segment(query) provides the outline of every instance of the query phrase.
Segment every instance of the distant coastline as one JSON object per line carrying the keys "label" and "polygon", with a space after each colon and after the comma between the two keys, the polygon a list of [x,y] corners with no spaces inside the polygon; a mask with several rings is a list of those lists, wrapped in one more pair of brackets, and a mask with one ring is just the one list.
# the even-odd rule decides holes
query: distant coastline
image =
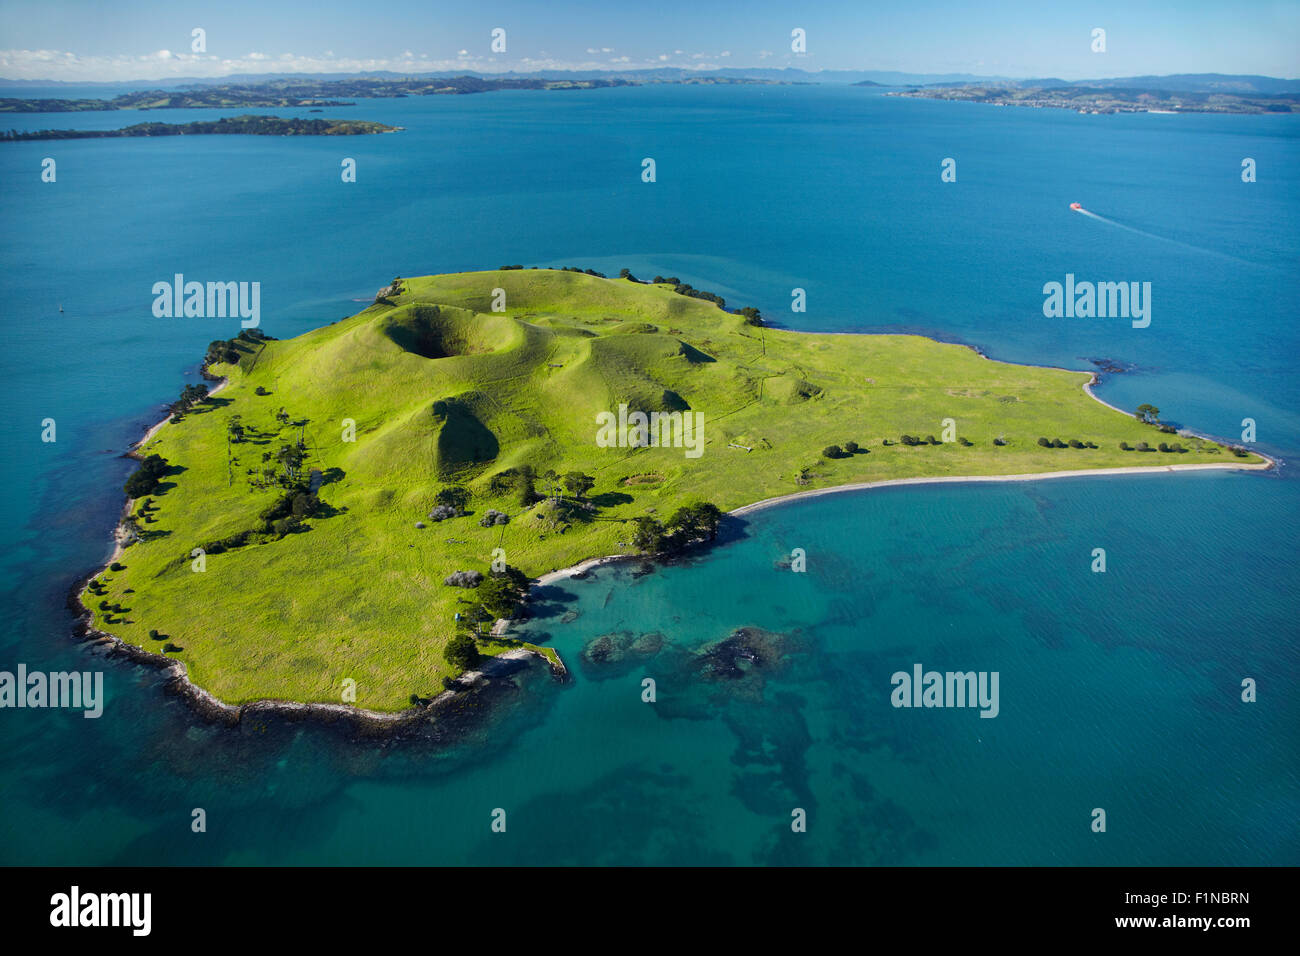
{"label": "distant coastline", "polygon": [[1174,114],[1183,113],[1259,114],[1300,112],[1300,94],[1286,93],[1174,91],[1150,88],[1051,87],[985,83],[943,85],[888,92],[886,96],[983,103],[988,105],[1062,109],[1091,114],[1144,113]]}
{"label": "distant coastline", "polygon": [[[390,79],[370,78],[329,80],[297,79],[250,83],[231,82],[216,86],[169,91],[153,89],[127,93],[108,99],[52,99],[0,98],[0,113],[38,113],[132,110],[266,108],[318,108],[356,105],[345,99],[394,98],[435,95],[462,95],[503,90],[585,90],[644,85],[641,81],[619,77],[561,79],[537,77],[488,78],[465,75],[457,77],[434,77]],[[652,81],[686,85],[782,85],[780,80],[706,75]]]}

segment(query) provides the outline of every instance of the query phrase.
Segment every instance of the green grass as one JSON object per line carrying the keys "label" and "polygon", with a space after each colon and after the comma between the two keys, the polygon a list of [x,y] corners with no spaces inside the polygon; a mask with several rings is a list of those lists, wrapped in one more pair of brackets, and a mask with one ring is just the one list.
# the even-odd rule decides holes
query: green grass
{"label": "green grass", "polygon": [[[215,371],[231,379],[212,407],[164,427],[145,449],[183,468],[157,496],[153,538],[126,549],[123,572],[104,572],[108,600],[129,610],[97,626],[135,644],[161,651],[149,628],[180,646],[192,680],[231,704],[266,698],[339,703],[344,678],[356,680],[358,707],[401,710],[412,693],[432,697],[450,672],[441,654],[463,591],[441,584],[454,569],[486,570],[498,545],[509,563],[534,576],[595,556],[623,551],[631,529],[620,521],[704,497],[726,510],[774,496],[847,483],[909,477],[1012,474],[1073,469],[1201,463],[1254,463],[1210,442],[1167,436],[1084,395],[1089,374],[987,361],[969,348],[904,335],[817,335],[753,328],[711,304],[656,287],[548,269],[410,278],[401,297],[292,340],[272,342]],[[280,406],[306,424],[310,467],[340,471],[319,493],[338,514],[311,520],[311,531],[207,557],[204,573],[190,571],[190,549],[250,527],[278,492],[253,490],[245,471],[298,432],[273,418]],[[595,445],[596,415],[625,403],[648,410],[680,400],[704,415],[705,453],[693,460],[675,448],[602,448]],[[491,474],[526,462],[538,470],[580,470],[595,476],[600,521],[566,523],[547,503],[522,513],[516,502],[488,495]],[[474,490],[473,515],[438,523],[426,519],[437,489],[454,480]],[[974,445],[883,446],[903,433],[940,436],[945,417]],[[231,448],[238,461],[227,473],[225,426],[232,413],[264,434]],[[1183,455],[1121,451],[1119,441],[1178,441],[1193,450]],[[821,458],[821,448],[852,439],[869,452],[834,461]],[[1042,449],[1038,436],[1096,442],[1096,450]],[[477,518],[490,506],[511,514],[509,525],[482,529]],[[490,313],[493,288],[506,289],[507,313]],[[356,442],[343,442],[344,419],[355,421]]]}

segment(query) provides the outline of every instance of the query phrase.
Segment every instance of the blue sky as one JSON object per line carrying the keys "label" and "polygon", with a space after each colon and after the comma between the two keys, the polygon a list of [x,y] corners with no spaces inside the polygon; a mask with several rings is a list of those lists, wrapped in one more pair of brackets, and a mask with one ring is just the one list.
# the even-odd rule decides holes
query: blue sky
{"label": "blue sky", "polygon": [[[467,69],[491,72],[515,69],[796,66],[807,70],[842,69],[1080,78],[1192,72],[1249,73],[1294,77],[1300,74],[1300,2],[1131,2],[1055,3],[1050,0],[977,3],[948,0],[829,0],[825,2],[670,0],[512,0],[452,3],[327,0],[197,3],[175,0],[0,0],[0,77],[23,79],[120,80],[274,72],[348,72],[381,69],[400,71]],[[506,53],[490,51],[491,30],[506,29]],[[806,30],[807,53],[791,52],[791,30]],[[191,30],[205,29],[207,53],[191,52]],[[1092,52],[1092,29],[1106,29],[1106,53]]]}

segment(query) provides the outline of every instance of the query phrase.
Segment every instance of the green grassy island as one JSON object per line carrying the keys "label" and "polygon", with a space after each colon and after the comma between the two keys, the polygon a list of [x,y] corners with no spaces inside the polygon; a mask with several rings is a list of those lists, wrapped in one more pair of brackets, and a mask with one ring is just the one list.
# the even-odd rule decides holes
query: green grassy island
{"label": "green grassy island", "polygon": [[[395,280],[361,313],[290,340],[271,340],[252,330],[208,350],[209,371],[227,381],[210,395],[189,385],[170,420],[145,437],[115,560],[82,593],[98,631],[185,663],[190,681],[230,705],[270,699],[394,712],[437,695],[474,657],[512,648],[508,635],[468,634],[476,614],[515,603],[525,580],[596,557],[652,550],[692,515],[730,511],[768,499],[859,483],[1171,466],[1267,467],[1262,457],[1168,429],[1107,407],[1084,391],[1092,373],[1014,365],[986,359],[970,348],[910,335],[812,334],[761,327],[753,310],[737,315],[672,280],[653,283],[569,271],[514,269]],[[646,448],[637,429],[610,440],[621,408],[656,415],[665,442]],[[348,680],[355,681],[355,702],[343,695]]]}

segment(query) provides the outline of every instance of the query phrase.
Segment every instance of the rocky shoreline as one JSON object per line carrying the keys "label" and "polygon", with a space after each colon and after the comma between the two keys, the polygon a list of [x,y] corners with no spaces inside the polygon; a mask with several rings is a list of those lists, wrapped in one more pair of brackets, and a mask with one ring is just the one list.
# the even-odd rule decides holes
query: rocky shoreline
{"label": "rocky shoreline", "polygon": [[[120,558],[132,537],[126,524],[134,499],[126,499],[113,533],[114,549],[103,565],[73,583],[65,603],[73,618],[72,635],[75,640],[102,648],[106,657],[119,658],[161,671],[166,675],[165,691],[183,699],[193,713],[209,722],[233,729],[258,717],[278,717],[293,720],[310,720],[340,729],[355,737],[394,737],[434,724],[442,717],[459,712],[463,706],[497,679],[513,669],[510,663],[536,656],[548,665],[557,679],[567,679],[567,670],[558,670],[545,656],[527,648],[519,648],[485,660],[483,668],[463,674],[454,682],[457,686],[399,712],[375,711],[341,704],[311,703],[264,699],[237,705],[228,704],[191,681],[184,662],[130,643],[95,626],[93,613],[85,599],[88,585]],[[122,457],[140,460],[142,449],[172,417],[170,413],[149,428]],[[218,383],[209,394],[216,395],[230,380],[212,375],[204,365],[199,372],[204,379]]]}

